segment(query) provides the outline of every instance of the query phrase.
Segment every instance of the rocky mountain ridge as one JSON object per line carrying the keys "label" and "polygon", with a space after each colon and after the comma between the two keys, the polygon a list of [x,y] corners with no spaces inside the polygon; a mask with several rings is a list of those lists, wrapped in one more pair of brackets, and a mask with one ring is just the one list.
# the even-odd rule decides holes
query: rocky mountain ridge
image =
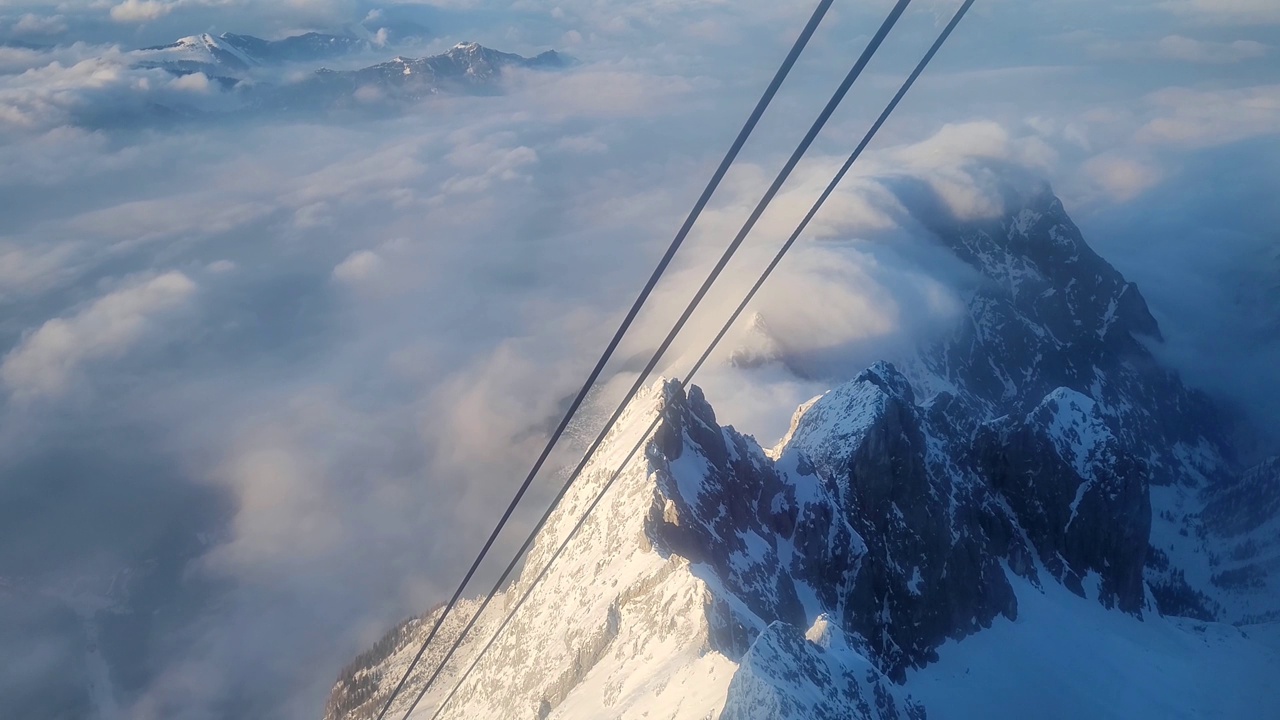
{"label": "rocky mountain ridge", "polygon": [[319,70],[313,77],[290,88],[290,95],[301,93],[336,99],[374,90],[397,99],[414,100],[444,92],[467,93],[485,92],[493,89],[504,71],[510,69],[556,69],[565,67],[570,63],[564,56],[552,50],[530,57],[493,50],[476,43],[460,43],[444,53],[417,59],[398,57],[386,62],[352,71]]}
{"label": "rocky mountain ridge", "polygon": [[[384,108],[390,104],[411,102],[439,94],[470,95],[499,93],[504,72],[517,69],[552,70],[568,67],[573,61],[552,49],[532,57],[497,51],[472,42],[460,43],[440,54],[417,58],[399,57],[354,69],[319,68],[298,79],[283,79],[278,68],[284,62],[315,64],[340,57],[359,58],[369,55],[374,47],[360,38],[312,33],[271,42],[250,36],[225,34],[217,37],[207,34],[184,38],[172,44],[133,52],[136,67],[161,70],[179,77],[200,74],[227,92],[225,99],[235,102],[237,110],[318,112],[333,109],[369,107]],[[200,111],[175,107],[162,109],[166,115],[200,115]]]}
{"label": "rocky mountain ridge", "polygon": [[277,40],[267,40],[250,35],[226,33],[216,36],[206,33],[181,38],[170,44],[149,47],[134,51],[139,66],[158,68],[179,75],[201,72],[211,77],[245,78],[253,68],[288,62],[318,62],[358,52],[373,50],[375,46],[367,40],[348,35],[335,35],[310,32]]}
{"label": "rocky mountain ridge", "polygon": [[[566,554],[448,707],[442,717],[583,718],[921,718],[936,710],[912,700],[910,676],[938,661],[940,650],[1019,617],[1019,593],[1061,588],[1139,624],[1177,615],[1240,623],[1274,620],[1280,604],[1272,579],[1280,549],[1280,493],[1275,462],[1241,473],[1209,399],[1188,388],[1147,349],[1161,334],[1138,289],[1090,249],[1058,199],[1045,187],[1012,199],[1003,217],[967,222],[926,214],[939,243],[981,276],[951,337],[910,356],[879,363],[798,409],[786,438],[770,450],[720,422],[700,389],[664,380],[637,399],[540,537],[526,565],[535,573],[655,415],[661,423]],[[335,687],[326,718],[366,718],[390,691],[433,615],[409,622],[347,669]],[[437,704],[529,578],[522,576],[492,608],[425,702]]]}

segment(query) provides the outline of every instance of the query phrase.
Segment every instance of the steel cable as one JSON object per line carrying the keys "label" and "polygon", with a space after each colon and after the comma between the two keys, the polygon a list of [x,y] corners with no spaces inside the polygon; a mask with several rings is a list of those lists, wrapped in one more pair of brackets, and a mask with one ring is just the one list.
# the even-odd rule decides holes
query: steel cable
{"label": "steel cable", "polygon": [[485,558],[599,377],[623,338],[717,188],[835,0],[821,0],[767,88],[647,282],[555,430],[457,588],[447,603],[378,715],[378,720],[383,720],[447,617],[451,613]]}
{"label": "steel cable", "polygon": [[731,242],[672,328],[659,346],[589,448],[492,588],[423,686],[403,716],[406,720],[434,683],[448,662],[515,569],[552,513],[570,489],[630,402],[643,386],[677,336],[817,137],[912,0],[898,0],[871,40],[782,168],[739,232]]}
{"label": "steel cable", "polygon": [[[772,273],[813,219],[949,37],[976,0],[966,0],[875,122],[794,231],[785,242],[694,365],[681,382],[683,387],[687,387]],[[601,488],[589,506],[518,600],[511,608],[485,645],[475,656],[471,664],[459,678],[430,719],[436,720],[531,595],[619,478],[627,466],[656,429],[663,416],[657,415],[611,477]]]}

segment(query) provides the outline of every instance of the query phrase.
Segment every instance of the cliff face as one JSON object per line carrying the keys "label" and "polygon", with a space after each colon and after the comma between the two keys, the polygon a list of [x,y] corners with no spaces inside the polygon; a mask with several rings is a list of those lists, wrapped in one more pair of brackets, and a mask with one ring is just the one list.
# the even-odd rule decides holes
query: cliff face
{"label": "cliff face", "polygon": [[[894,363],[882,362],[798,409],[786,438],[772,450],[720,423],[700,389],[661,381],[636,400],[535,545],[523,575],[493,607],[474,635],[482,643],[638,440],[645,443],[583,530],[447,708],[444,717],[573,718],[920,718],[928,709],[910,699],[910,674],[937,661],[944,646],[1019,617],[1019,589],[1059,587],[1135,622],[1163,614],[1240,621],[1280,610],[1273,587],[1279,495],[1274,462],[1237,476],[1210,403],[1158,364],[1144,343],[1158,342],[1159,330],[1138,289],[1089,249],[1055,197],[1035,192],[1002,219],[936,228],[939,242],[983,276],[953,337]],[[338,681],[328,717],[366,718],[385,699],[432,617],[403,626]],[[433,708],[470,663],[478,641],[471,640],[425,700]],[[642,437],[656,414],[661,419],[651,436]]]}

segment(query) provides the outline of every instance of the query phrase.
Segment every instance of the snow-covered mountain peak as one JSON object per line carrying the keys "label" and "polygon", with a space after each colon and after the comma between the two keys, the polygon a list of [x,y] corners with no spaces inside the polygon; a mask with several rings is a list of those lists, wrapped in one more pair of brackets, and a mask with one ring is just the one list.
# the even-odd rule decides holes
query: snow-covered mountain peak
{"label": "snow-covered mountain peak", "polygon": [[276,40],[267,40],[249,35],[226,33],[216,36],[204,33],[183,37],[170,44],[143,48],[129,54],[140,67],[163,69],[177,76],[199,72],[211,77],[244,80],[267,68],[285,63],[305,63],[316,62],[372,48],[368,41],[345,35],[332,35],[312,32]]}
{"label": "snow-covered mountain peak", "polygon": [[[979,271],[986,280],[968,299],[968,313],[951,336],[898,361],[877,364],[797,409],[788,436],[767,453],[752,439],[720,424],[703,391],[664,379],[640,393],[539,537],[522,575],[479,626],[483,639],[620,466],[616,484],[446,712],[445,717],[810,719],[913,720],[939,709],[912,701],[909,678],[929,670],[949,646],[974,647],[994,625],[1017,626],[1028,591],[1110,610],[1125,623],[1155,622],[1160,614],[1256,621],[1278,617],[1272,569],[1279,554],[1280,461],[1262,465],[1234,481],[1230,450],[1216,430],[1211,404],[1162,367],[1138,338],[1159,333],[1137,289],[1089,249],[1056,198],[1036,195],[1001,218],[937,228],[939,244]],[[338,681],[329,718],[361,718],[398,677],[397,664],[417,636],[403,631]],[[438,700],[456,676],[456,667],[426,701]],[[470,642],[458,662],[465,667],[477,641]],[[621,466],[637,440],[644,451]]]}
{"label": "snow-covered mountain peak", "polygon": [[1116,459],[1108,454],[1110,446],[1114,445],[1115,438],[1107,427],[1105,419],[1096,402],[1082,393],[1066,388],[1058,388],[1045,397],[1041,404],[1030,414],[1029,420],[1039,425],[1052,440],[1060,458],[1071,462],[1079,476],[1092,479],[1097,468],[1113,467]]}
{"label": "snow-covered mountain peak", "polygon": [[878,419],[891,409],[906,413],[915,403],[914,392],[906,378],[890,363],[878,362],[858,375],[855,379],[836,388],[801,407],[793,418],[792,429],[782,443],[788,449],[805,453],[809,460],[826,469],[834,468],[847,461],[848,454],[859,445]]}

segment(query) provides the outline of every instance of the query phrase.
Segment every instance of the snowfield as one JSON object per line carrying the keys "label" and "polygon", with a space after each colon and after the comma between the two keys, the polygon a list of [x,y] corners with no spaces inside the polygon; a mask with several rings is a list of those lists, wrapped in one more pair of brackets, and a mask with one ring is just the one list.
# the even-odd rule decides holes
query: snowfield
{"label": "snowfield", "polygon": [[926,706],[930,720],[1080,720],[1271,719],[1280,718],[1280,653],[1274,639],[1280,638],[1280,623],[1242,629],[1226,624],[1148,615],[1142,621],[1072,594],[1054,582],[1039,588],[1017,578],[1018,620],[997,619],[990,629],[939,649],[940,661],[912,673],[907,683],[913,696]]}

